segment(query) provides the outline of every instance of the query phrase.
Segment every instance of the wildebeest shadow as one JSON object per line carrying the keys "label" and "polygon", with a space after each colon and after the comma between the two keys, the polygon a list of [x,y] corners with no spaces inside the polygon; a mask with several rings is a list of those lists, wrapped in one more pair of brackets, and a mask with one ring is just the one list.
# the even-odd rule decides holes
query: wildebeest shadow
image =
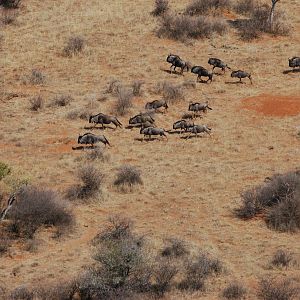
{"label": "wildebeest shadow", "polygon": [[164,69],[161,69],[162,71],[168,73],[169,74],[173,74],[182,76],[184,74],[182,73],[177,71],[173,71]]}
{"label": "wildebeest shadow", "polygon": [[295,69],[285,70],[282,72],[283,74],[296,73],[300,72],[300,67],[299,69]]}
{"label": "wildebeest shadow", "polygon": [[233,81],[235,82],[230,81],[226,81],[225,84],[246,84],[246,82],[238,81]]}
{"label": "wildebeest shadow", "polygon": [[197,83],[208,84],[212,83],[210,82],[212,81],[204,80],[198,80]]}
{"label": "wildebeest shadow", "polygon": [[151,139],[147,138],[134,138],[135,141],[139,141],[142,142],[147,141],[145,142],[151,141],[149,142],[154,141],[159,141],[163,139],[157,138],[149,138]]}
{"label": "wildebeest shadow", "polygon": [[95,126],[97,127],[91,126],[84,126],[84,129],[89,130],[94,130],[92,129],[101,130],[110,129],[114,130],[116,129],[115,127],[107,126],[103,127],[99,127]]}
{"label": "wildebeest shadow", "polygon": [[124,128],[127,129],[132,129],[137,128],[141,128],[142,124],[138,124],[134,125],[128,125]]}
{"label": "wildebeest shadow", "polygon": [[186,140],[193,138],[203,138],[203,136],[201,135],[189,135],[187,136],[183,136],[179,138]]}
{"label": "wildebeest shadow", "polygon": [[185,132],[183,131],[169,130],[165,131],[169,134],[173,135],[174,134],[180,134]]}
{"label": "wildebeest shadow", "polygon": [[97,146],[85,146],[81,145],[79,146],[74,146],[73,145],[72,150],[93,150],[101,147]]}

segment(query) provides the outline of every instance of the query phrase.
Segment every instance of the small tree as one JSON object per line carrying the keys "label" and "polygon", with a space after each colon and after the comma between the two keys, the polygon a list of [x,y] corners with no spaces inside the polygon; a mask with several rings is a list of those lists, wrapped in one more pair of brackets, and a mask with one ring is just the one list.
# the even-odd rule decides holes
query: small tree
{"label": "small tree", "polygon": [[272,33],[273,27],[273,23],[274,17],[275,7],[277,3],[278,2],[281,0],[271,0],[272,2],[272,6],[271,8],[269,20],[270,24],[270,29]]}

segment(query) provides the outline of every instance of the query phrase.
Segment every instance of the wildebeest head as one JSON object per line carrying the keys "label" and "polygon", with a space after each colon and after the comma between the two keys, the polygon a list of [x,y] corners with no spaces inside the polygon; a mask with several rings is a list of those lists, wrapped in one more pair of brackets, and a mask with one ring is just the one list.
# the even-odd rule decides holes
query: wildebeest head
{"label": "wildebeest head", "polygon": [[89,123],[92,123],[92,120],[94,116],[90,116],[89,119]]}
{"label": "wildebeest head", "polygon": [[180,57],[178,55],[170,54],[168,55],[166,61],[167,59],[167,62],[171,63],[176,59],[180,59]]}
{"label": "wildebeest head", "polygon": [[164,104],[165,109],[169,109],[167,108],[169,107],[166,101]]}
{"label": "wildebeest head", "polygon": [[82,137],[83,136],[79,134],[78,141],[77,140],[78,144],[80,144],[80,142]]}

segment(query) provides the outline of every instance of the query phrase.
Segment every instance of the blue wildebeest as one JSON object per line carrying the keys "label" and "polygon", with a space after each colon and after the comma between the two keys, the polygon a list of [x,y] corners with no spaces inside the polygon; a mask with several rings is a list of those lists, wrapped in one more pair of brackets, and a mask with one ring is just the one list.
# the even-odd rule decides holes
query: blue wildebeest
{"label": "blue wildebeest", "polygon": [[187,131],[190,132],[189,136],[188,136],[189,138],[191,134],[194,133],[197,138],[198,133],[205,133],[209,134],[210,138],[211,137],[210,133],[211,129],[212,128],[210,128],[206,125],[194,125],[194,126],[188,129]]}
{"label": "blue wildebeest", "polygon": [[242,78],[249,78],[249,79],[252,85],[252,81],[251,74],[247,72],[240,70],[236,70],[238,71],[234,71],[231,73],[231,77],[235,78],[239,78],[240,79],[239,82],[241,83]]}
{"label": "blue wildebeest", "polygon": [[163,136],[167,138],[166,133],[165,135],[165,130],[161,128],[149,127],[147,128],[141,128],[140,130],[140,134],[144,134],[144,138],[146,136],[148,136],[150,140],[151,139],[151,135],[156,135]]}
{"label": "blue wildebeest", "polygon": [[173,124],[173,129],[175,130],[180,129],[182,132],[182,130],[187,131],[188,129],[189,128],[194,126],[194,123],[186,120],[184,119],[177,121]]}
{"label": "blue wildebeest", "polygon": [[94,128],[97,124],[101,124],[103,129],[105,128],[104,125],[105,123],[106,125],[112,123],[117,127],[115,128],[119,127],[122,128],[122,125],[116,117],[103,114],[104,113],[99,113],[99,114],[91,116],[90,115],[89,122],[90,123],[95,123]]}
{"label": "blue wildebeest", "polygon": [[300,57],[293,57],[289,59],[289,67],[292,67],[294,69],[296,67],[300,67]]}
{"label": "blue wildebeest", "polygon": [[146,122],[148,122],[154,124],[155,122],[154,118],[149,114],[147,113],[141,113],[135,116],[130,118],[129,120],[129,124],[132,125],[140,125]]}
{"label": "blue wildebeest", "polygon": [[166,112],[168,108],[168,105],[166,101],[164,100],[154,100],[154,101],[146,103],[145,108],[146,109],[154,109],[156,113],[157,111],[157,109],[161,107],[164,107]]}
{"label": "blue wildebeest", "polygon": [[189,106],[188,110],[191,111],[193,111],[195,115],[201,111],[203,111],[205,114],[207,111],[207,109],[212,110],[212,109],[209,105],[207,100],[205,103],[200,103],[198,102],[194,103],[190,103]]}
{"label": "blue wildebeest", "polygon": [[186,69],[188,73],[189,69],[189,68],[188,64],[177,55],[171,54],[169,54],[166,60],[168,63],[172,63],[171,64],[170,70],[172,74],[172,67],[174,67],[174,72],[177,67],[181,69],[181,74],[183,74],[184,69]]}
{"label": "blue wildebeest", "polygon": [[110,147],[111,146],[109,142],[105,136],[103,135],[95,135],[91,133],[86,133],[83,135],[79,135],[78,140],[78,144],[88,144],[92,145],[93,148],[95,146],[93,145],[100,142],[103,143],[106,147],[107,143]]}
{"label": "blue wildebeest", "polygon": [[197,83],[200,78],[201,83],[202,81],[201,77],[203,76],[204,77],[208,77],[207,81],[206,82],[210,81],[211,82],[213,77],[213,73],[209,72],[208,70],[201,66],[194,66],[193,68],[192,66],[191,72],[198,75],[197,78]]}
{"label": "blue wildebeest", "polygon": [[224,73],[225,73],[226,68],[231,69],[226,63],[221,60],[217,58],[209,58],[208,63],[209,64],[213,66],[212,72],[216,68],[221,68]]}

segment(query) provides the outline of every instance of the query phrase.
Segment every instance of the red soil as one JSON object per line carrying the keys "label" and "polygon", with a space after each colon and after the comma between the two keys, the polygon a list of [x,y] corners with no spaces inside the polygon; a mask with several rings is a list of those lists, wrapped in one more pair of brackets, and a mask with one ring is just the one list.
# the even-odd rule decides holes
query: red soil
{"label": "red soil", "polygon": [[246,98],[242,100],[242,108],[252,110],[267,116],[275,116],[279,117],[290,116],[294,116],[300,114],[300,96],[278,96],[263,94],[253,97]]}

